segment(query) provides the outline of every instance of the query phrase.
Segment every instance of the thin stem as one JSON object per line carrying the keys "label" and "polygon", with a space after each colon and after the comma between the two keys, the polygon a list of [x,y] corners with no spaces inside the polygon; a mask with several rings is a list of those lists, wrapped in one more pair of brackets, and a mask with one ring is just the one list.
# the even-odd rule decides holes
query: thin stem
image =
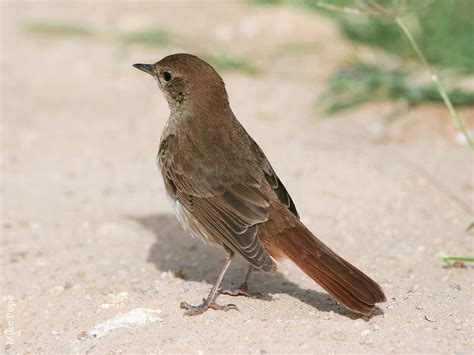
{"label": "thin stem", "polygon": [[[460,130],[469,146],[474,152],[474,141],[470,136],[462,119],[458,114],[444,88],[442,83],[434,69],[428,62],[415,40],[399,16],[391,16],[376,2],[370,3],[376,8],[374,9],[370,8],[362,2],[355,1],[358,7],[356,8],[343,7],[326,3],[324,1],[320,1],[316,4],[320,7],[330,10],[352,14],[360,14],[364,13],[368,15],[387,17],[393,19],[397,24],[411,45],[422,63],[431,75],[431,80],[435,85],[447,108],[456,126]],[[403,0],[400,5],[405,5]]]}
{"label": "thin stem", "polygon": [[463,256],[447,255],[443,253],[440,253],[436,255],[440,257],[441,257],[443,261],[447,267],[451,267],[454,265],[450,263],[450,261],[459,262],[474,262],[474,256]]}
{"label": "thin stem", "polygon": [[338,5],[329,4],[321,1],[317,3],[317,6],[329,10],[340,12],[351,14],[358,14],[365,13],[365,12],[355,8],[346,7],[336,6]]}
{"label": "thin stem", "polygon": [[459,261],[474,262],[474,257],[470,256],[462,256],[446,255],[442,255],[443,260],[446,261],[450,260]]}
{"label": "thin stem", "polygon": [[410,43],[412,47],[425,67],[431,74],[431,79],[434,83],[437,88],[439,93],[448,109],[450,114],[458,128],[463,134],[467,142],[472,150],[474,150],[474,142],[468,133],[466,129],[465,125],[463,121],[456,111],[439,78],[432,66],[428,62],[415,41],[411,34],[406,27],[400,17],[394,17],[397,24]]}

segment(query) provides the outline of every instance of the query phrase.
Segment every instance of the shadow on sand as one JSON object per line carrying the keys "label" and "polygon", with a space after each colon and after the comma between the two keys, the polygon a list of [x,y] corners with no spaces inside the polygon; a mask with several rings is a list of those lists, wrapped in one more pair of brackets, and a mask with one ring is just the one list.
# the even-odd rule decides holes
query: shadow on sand
{"label": "shadow on sand", "polygon": [[[168,214],[164,215],[132,216],[127,217],[153,233],[157,239],[150,249],[147,261],[153,263],[159,271],[172,271],[185,280],[200,282],[204,281],[210,285],[214,283],[219,269],[225,258],[223,249],[205,245],[201,240],[191,238],[181,226],[174,215]],[[309,289],[303,289],[296,284],[286,279],[282,273],[278,272],[274,274],[259,272],[253,272],[249,284],[250,291],[261,293],[263,300],[272,301],[271,294],[285,293],[323,312],[334,312],[350,318],[359,318],[359,316],[347,310],[339,304],[328,294]],[[243,280],[248,267],[246,263],[239,258],[235,258],[222,283],[222,288],[237,288]],[[381,310],[376,308],[373,313],[373,317],[382,314]]]}

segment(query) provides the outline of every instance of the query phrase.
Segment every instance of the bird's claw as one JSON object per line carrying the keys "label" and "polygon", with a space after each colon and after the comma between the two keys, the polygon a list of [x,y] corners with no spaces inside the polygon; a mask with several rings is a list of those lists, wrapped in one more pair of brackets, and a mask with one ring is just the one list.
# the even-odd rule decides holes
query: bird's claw
{"label": "bird's claw", "polygon": [[208,310],[210,308],[216,310],[226,311],[233,310],[238,310],[238,308],[235,304],[220,305],[213,301],[209,302],[207,299],[203,299],[203,303],[197,306],[193,306],[186,302],[181,302],[180,307],[181,309],[185,309],[184,316],[193,316],[201,314]]}

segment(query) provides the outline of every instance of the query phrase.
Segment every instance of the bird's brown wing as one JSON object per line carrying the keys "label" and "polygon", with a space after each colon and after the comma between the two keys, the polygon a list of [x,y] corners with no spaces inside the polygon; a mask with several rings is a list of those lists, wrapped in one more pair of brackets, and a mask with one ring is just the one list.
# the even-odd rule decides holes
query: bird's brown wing
{"label": "bird's brown wing", "polygon": [[205,172],[192,170],[185,171],[186,164],[179,159],[184,159],[179,152],[173,151],[175,147],[172,141],[163,141],[160,150],[158,159],[168,195],[172,198],[177,207],[176,211],[181,221],[193,234],[205,239],[219,243],[240,254],[255,268],[270,271],[275,269],[275,263],[265,250],[257,236],[258,225],[268,220],[268,209],[270,202],[270,197],[264,194],[262,184],[267,183],[263,177],[265,173],[260,171],[260,178],[253,176],[255,169],[249,169],[247,173],[243,173],[231,183],[217,174],[212,176],[202,176]]}
{"label": "bird's brown wing", "polygon": [[264,168],[263,169],[265,176],[266,180],[275,192],[278,199],[299,219],[299,215],[297,211],[296,207],[290,195],[285,187],[277,175],[274,171],[271,165],[262,150],[254,140],[249,136],[251,140],[252,145],[254,146],[255,150],[263,163]]}

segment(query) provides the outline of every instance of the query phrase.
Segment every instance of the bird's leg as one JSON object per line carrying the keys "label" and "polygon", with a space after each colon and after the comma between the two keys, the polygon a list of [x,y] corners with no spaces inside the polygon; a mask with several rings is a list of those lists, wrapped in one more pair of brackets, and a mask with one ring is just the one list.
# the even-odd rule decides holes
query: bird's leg
{"label": "bird's leg", "polygon": [[216,310],[220,310],[227,311],[233,309],[238,310],[237,306],[233,304],[229,304],[222,306],[216,303],[215,301],[219,294],[218,289],[221,282],[227,270],[231,263],[232,259],[234,255],[234,252],[226,248],[226,260],[223,265],[220,271],[219,275],[212,288],[207,298],[203,299],[203,303],[197,306],[192,306],[186,302],[182,302],[179,306],[187,311],[183,315],[192,316],[202,314],[210,308]]}
{"label": "bird's leg", "polygon": [[248,281],[252,272],[255,269],[250,265],[245,277],[244,281],[237,290],[230,290],[226,289],[224,290],[220,290],[220,293],[232,296],[244,296],[254,298],[252,297],[256,297],[258,298],[263,296],[259,293],[255,293],[255,294],[249,292],[248,287]]}

